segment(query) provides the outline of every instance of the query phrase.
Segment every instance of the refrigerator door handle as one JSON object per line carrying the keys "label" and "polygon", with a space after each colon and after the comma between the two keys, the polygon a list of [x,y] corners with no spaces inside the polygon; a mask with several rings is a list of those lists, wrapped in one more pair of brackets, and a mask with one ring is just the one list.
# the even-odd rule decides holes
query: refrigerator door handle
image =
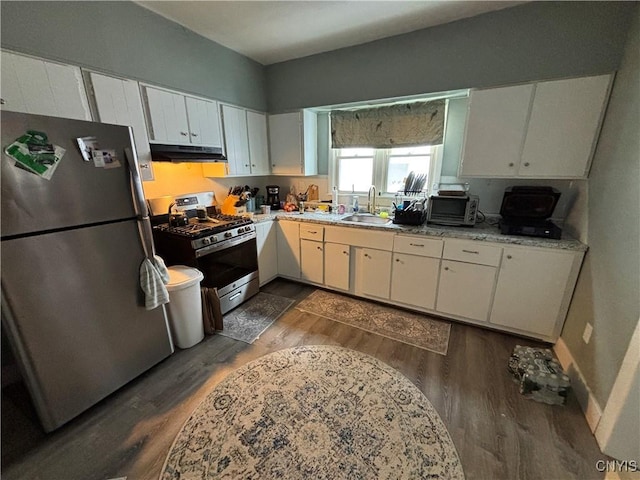
{"label": "refrigerator door handle", "polygon": [[125,155],[129,169],[131,181],[133,199],[136,210],[138,214],[138,229],[141,243],[147,258],[152,259],[155,254],[153,243],[153,236],[148,211],[147,204],[143,194],[142,181],[137,166],[137,158],[133,141],[131,133],[131,129],[129,126],[129,131],[131,139],[131,146],[125,148]]}

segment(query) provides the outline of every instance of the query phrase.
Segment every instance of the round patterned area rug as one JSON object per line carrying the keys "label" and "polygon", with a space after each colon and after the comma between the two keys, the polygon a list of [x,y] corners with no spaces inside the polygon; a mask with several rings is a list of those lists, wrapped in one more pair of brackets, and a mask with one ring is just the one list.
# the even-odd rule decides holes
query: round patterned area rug
{"label": "round patterned area rug", "polygon": [[161,479],[424,479],[465,479],[455,447],[441,419],[425,396],[403,375],[375,358],[346,348],[330,346],[305,346],[278,351],[251,362],[231,374],[215,388],[197,408],[178,435],[165,462]]}

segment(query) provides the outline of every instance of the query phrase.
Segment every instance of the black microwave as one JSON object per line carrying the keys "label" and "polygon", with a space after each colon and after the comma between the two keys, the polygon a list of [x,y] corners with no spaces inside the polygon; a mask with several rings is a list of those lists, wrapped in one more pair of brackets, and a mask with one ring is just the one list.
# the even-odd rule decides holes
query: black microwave
{"label": "black microwave", "polygon": [[479,204],[479,197],[474,195],[450,196],[436,195],[429,198],[427,223],[452,226],[471,226],[475,225]]}

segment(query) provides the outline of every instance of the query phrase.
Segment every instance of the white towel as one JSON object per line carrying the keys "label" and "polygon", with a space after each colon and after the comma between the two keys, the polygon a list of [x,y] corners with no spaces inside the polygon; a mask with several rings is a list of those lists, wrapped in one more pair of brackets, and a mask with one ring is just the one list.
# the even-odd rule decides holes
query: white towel
{"label": "white towel", "polygon": [[169,280],[169,273],[162,259],[155,255],[152,259],[146,258],[142,263],[140,267],[140,285],[145,294],[145,309],[151,310],[161,305],[169,302],[169,295],[165,285]]}

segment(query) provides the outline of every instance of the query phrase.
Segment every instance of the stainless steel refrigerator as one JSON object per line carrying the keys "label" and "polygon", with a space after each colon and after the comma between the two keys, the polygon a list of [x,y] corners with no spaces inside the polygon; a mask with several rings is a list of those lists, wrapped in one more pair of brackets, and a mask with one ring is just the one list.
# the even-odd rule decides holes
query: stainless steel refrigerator
{"label": "stainless steel refrigerator", "polygon": [[[1,116],[2,159],[1,164],[1,254],[2,322],[44,429],[51,432],[171,354],[173,350],[164,306],[146,311],[139,281],[139,268],[144,259],[153,254],[153,243],[130,129],[126,127],[2,111]],[[45,132],[49,142],[66,150],[49,180],[17,166],[3,150],[27,131]],[[76,138],[94,137],[98,149],[110,151],[108,169],[89,155],[84,159]]]}

